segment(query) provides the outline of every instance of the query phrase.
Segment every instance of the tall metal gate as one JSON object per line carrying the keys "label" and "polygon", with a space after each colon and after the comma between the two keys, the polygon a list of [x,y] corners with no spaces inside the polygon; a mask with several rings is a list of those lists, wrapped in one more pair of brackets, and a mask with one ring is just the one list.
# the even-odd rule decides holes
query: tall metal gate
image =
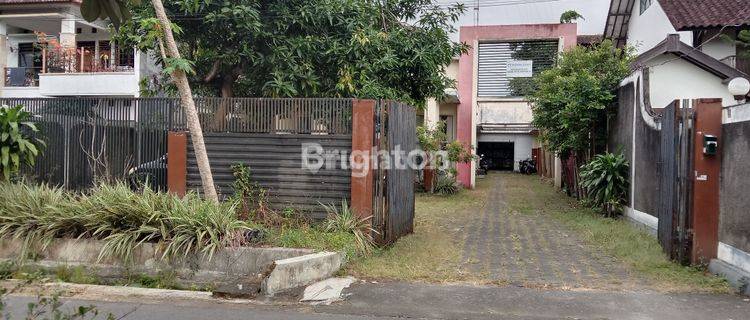
{"label": "tall metal gate", "polygon": [[692,146],[693,114],[689,100],[685,100],[681,103],[675,102],[664,109],[661,131],[660,178],[660,187],[661,199],[659,205],[658,239],[664,250],[671,258],[682,262],[689,261],[690,245],[691,241],[689,232],[690,228],[690,209],[691,190]]}

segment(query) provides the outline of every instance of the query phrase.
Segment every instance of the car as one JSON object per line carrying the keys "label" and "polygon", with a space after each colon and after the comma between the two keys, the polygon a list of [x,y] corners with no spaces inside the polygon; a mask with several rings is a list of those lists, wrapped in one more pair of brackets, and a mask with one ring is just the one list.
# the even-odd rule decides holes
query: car
{"label": "car", "polygon": [[135,190],[141,189],[144,187],[148,187],[153,190],[162,190],[166,189],[167,165],[167,154],[166,154],[154,160],[150,161],[134,167],[129,170],[127,174],[127,177],[130,187]]}

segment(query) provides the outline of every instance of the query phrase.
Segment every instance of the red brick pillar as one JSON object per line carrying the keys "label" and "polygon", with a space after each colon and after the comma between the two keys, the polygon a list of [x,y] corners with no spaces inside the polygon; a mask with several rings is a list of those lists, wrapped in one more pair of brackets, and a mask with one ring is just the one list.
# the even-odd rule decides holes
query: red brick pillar
{"label": "red brick pillar", "polygon": [[[353,104],[352,127],[352,155],[360,155],[356,157],[353,157],[351,183],[351,207],[360,218],[371,217],[373,213],[373,170],[370,156],[373,148],[374,140],[374,124],[375,100],[362,100],[354,99]],[[367,164],[363,166],[354,163]]]}
{"label": "red brick pillar", "polygon": [[[722,130],[722,106],[721,99],[699,99],[694,101],[695,118],[694,125],[694,148],[692,216],[693,240],[691,259],[692,263],[708,263],[712,258],[716,258],[718,246],[718,227],[720,206],[719,202],[721,163],[721,150],[723,143],[721,136]],[[704,138],[707,134],[718,138],[718,149],[715,155],[704,155]]]}
{"label": "red brick pillar", "polygon": [[185,196],[187,189],[186,183],[187,173],[187,132],[169,132],[167,142],[167,148],[168,152],[167,159],[167,186],[170,193],[180,196]]}

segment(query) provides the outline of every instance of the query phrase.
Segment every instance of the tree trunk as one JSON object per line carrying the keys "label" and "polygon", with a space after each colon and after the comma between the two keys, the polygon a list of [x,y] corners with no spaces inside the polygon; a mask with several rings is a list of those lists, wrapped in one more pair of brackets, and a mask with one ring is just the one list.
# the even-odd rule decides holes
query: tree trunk
{"label": "tree trunk", "polygon": [[[191,136],[201,179],[205,198],[218,203],[218,197],[213,180],[211,169],[205,146],[203,135],[194,101],[187,77],[184,71],[176,68],[171,75],[173,81],[178,89],[180,96],[181,104],[185,112],[187,120],[187,126]],[[161,0],[152,0],[156,15],[164,31],[165,48],[167,56],[178,59],[181,58],[178,48],[171,29],[171,23],[166,14],[163,4]]]}

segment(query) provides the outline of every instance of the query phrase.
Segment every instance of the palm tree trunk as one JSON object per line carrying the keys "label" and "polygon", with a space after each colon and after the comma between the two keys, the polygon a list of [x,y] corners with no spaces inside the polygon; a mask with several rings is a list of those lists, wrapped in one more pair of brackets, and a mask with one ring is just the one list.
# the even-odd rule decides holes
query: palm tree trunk
{"label": "palm tree trunk", "polygon": [[[176,68],[171,75],[173,81],[179,91],[181,103],[184,109],[187,120],[187,126],[191,136],[197,163],[202,183],[205,198],[218,203],[218,197],[213,180],[212,174],[197,111],[187,77],[184,71]],[[164,31],[165,48],[166,53],[169,57],[179,59],[181,57],[171,29],[171,22],[167,16],[161,0],[151,0],[152,4],[155,10],[156,15]]]}

